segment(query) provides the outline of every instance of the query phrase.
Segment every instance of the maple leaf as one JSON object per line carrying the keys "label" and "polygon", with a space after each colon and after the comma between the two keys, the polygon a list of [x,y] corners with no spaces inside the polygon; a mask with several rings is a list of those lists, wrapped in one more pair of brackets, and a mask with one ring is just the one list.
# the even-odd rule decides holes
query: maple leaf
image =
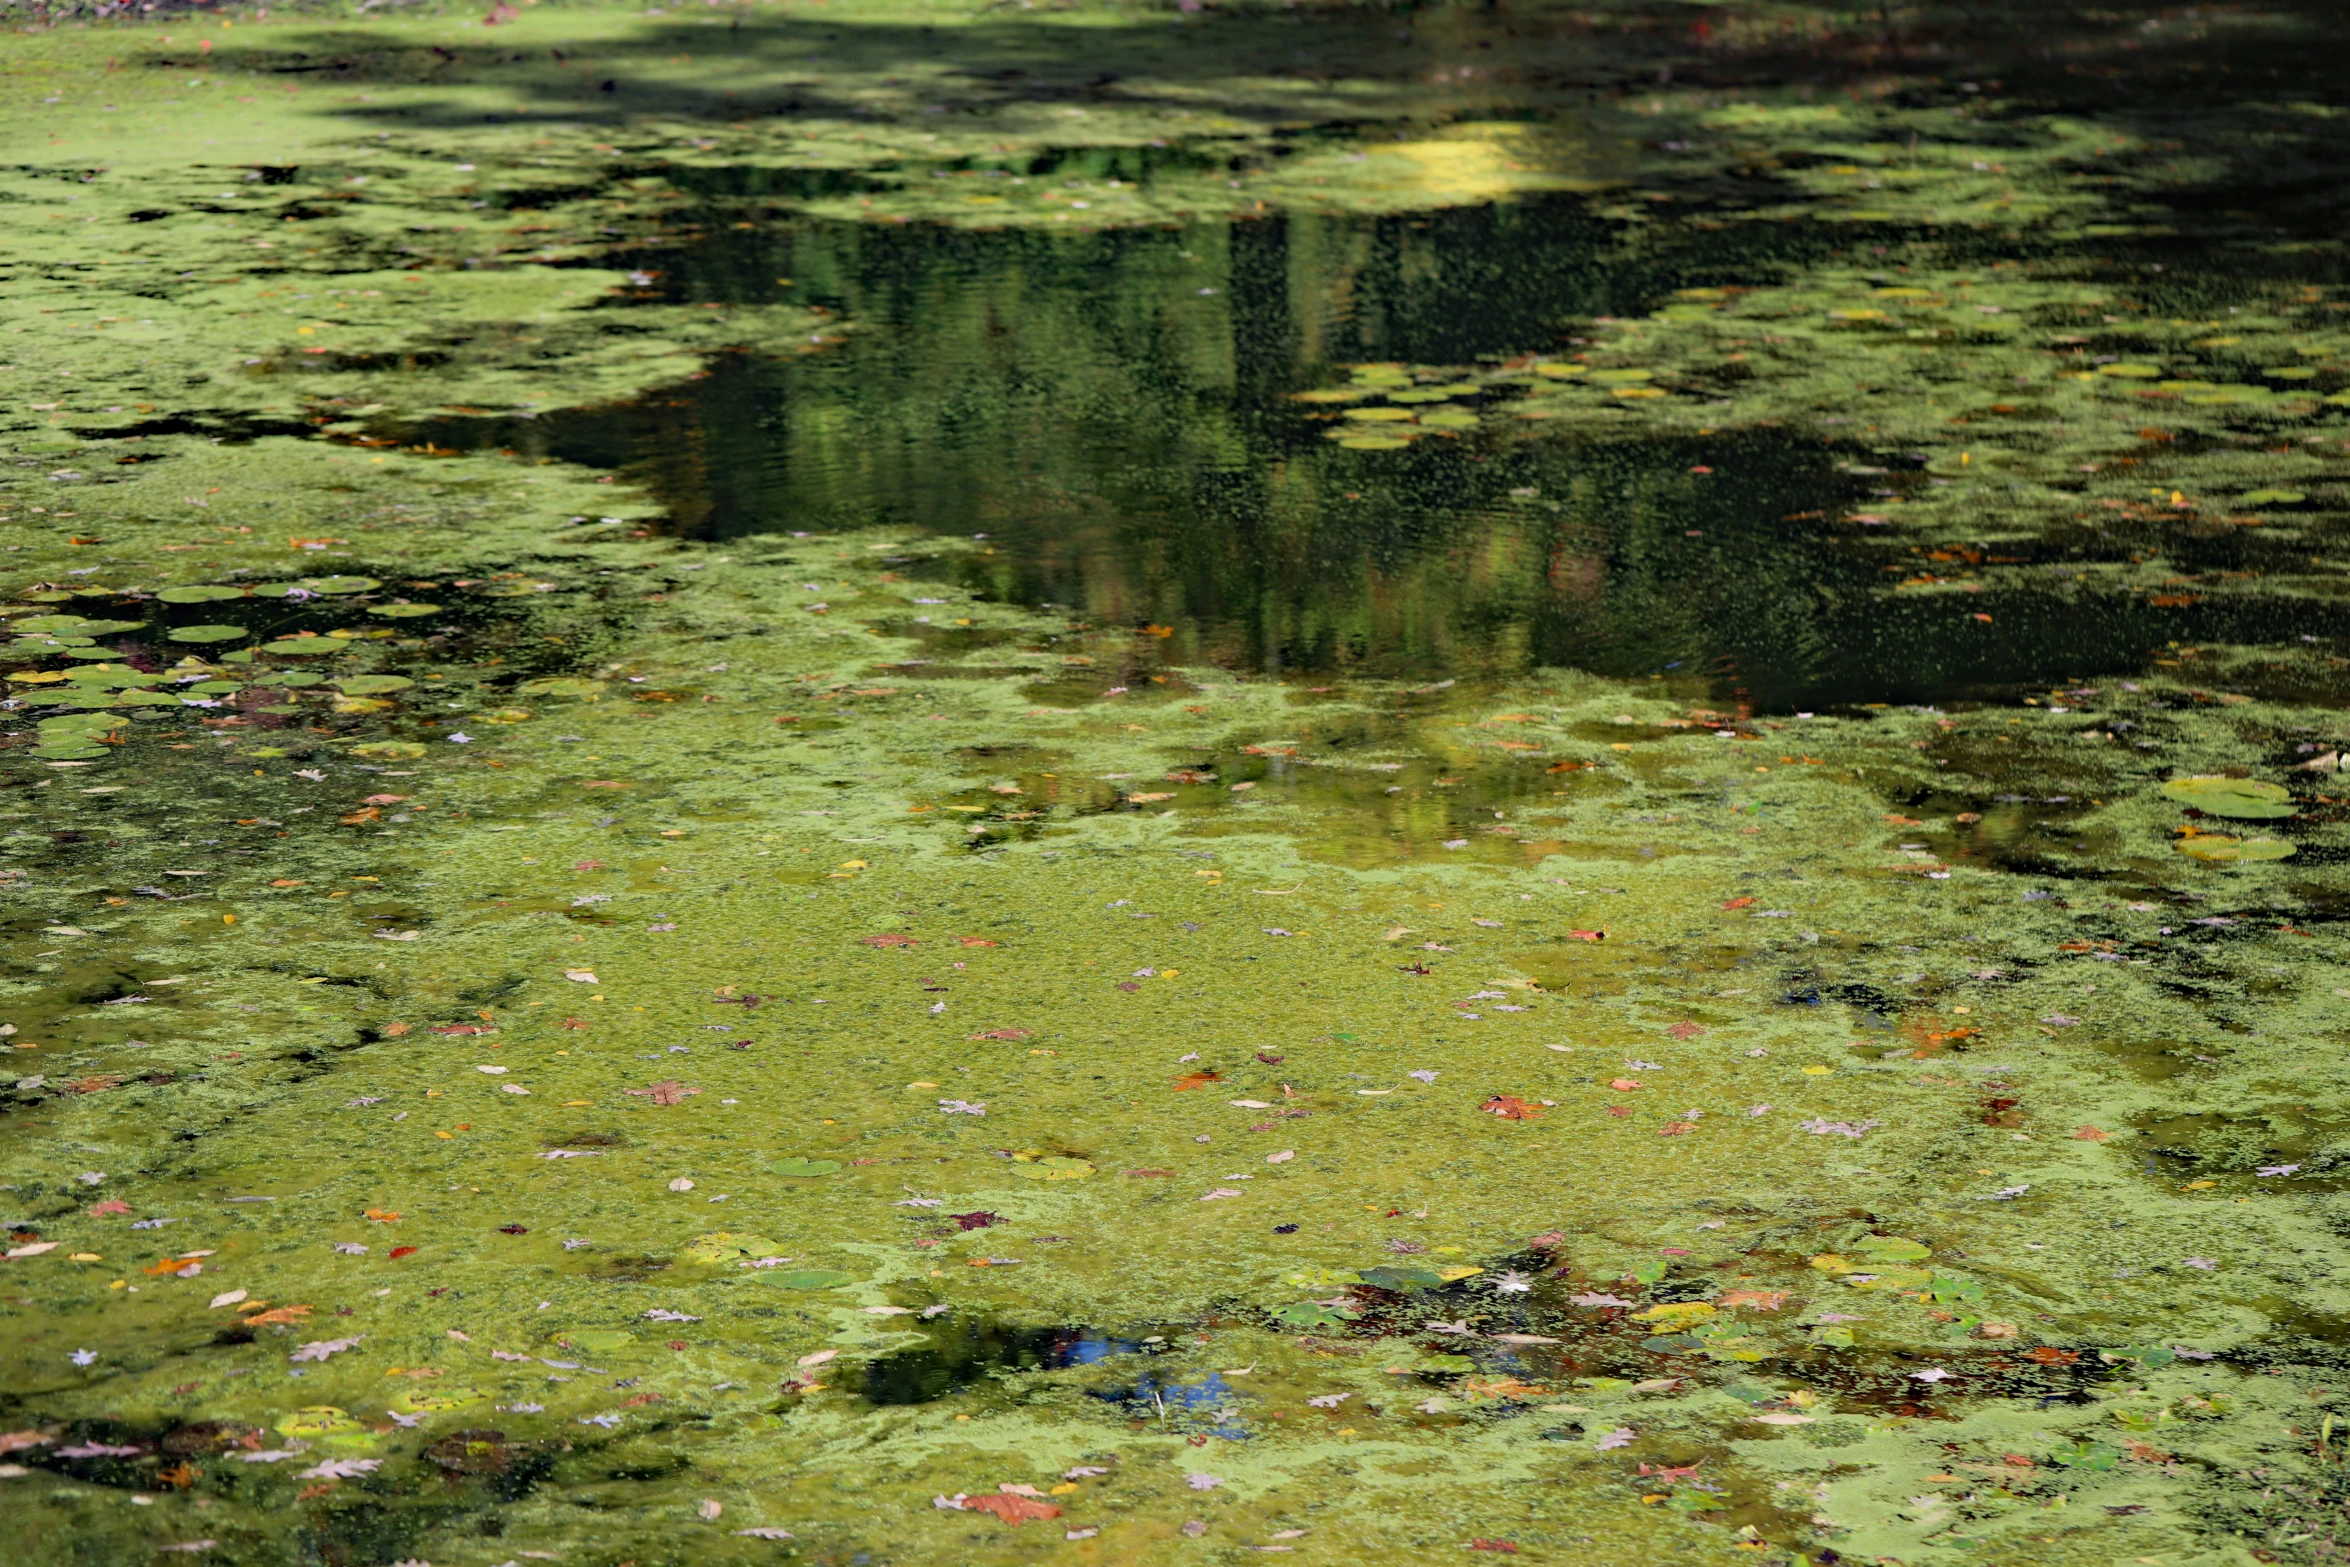
{"label": "maple leaf", "polygon": [[1694,1123],[1683,1121],[1673,1121],[1658,1129],[1658,1135],[1668,1136],[1685,1134],[1695,1129]]}
{"label": "maple leaf", "polygon": [[1496,1539],[1473,1538],[1468,1549],[1509,1554],[1520,1554],[1520,1547],[1512,1541]]}
{"label": "maple leaf", "polygon": [[1172,1086],[1174,1091],[1187,1091],[1200,1088],[1212,1083],[1222,1081],[1221,1075],[1213,1071],[1202,1070],[1188,1073],[1174,1080]]}
{"label": "maple leaf", "polygon": [[1725,911],[1734,910],[1750,906],[1758,900],[1752,897],[1739,897],[1724,902],[1721,906]]}
{"label": "maple leaf", "polygon": [[2039,1346],[2027,1352],[2027,1357],[2039,1364],[2052,1367],[2071,1366],[2081,1359],[2080,1353],[2049,1346]]}
{"label": "maple leaf", "polygon": [[1661,1479],[1668,1484],[1673,1484],[1696,1473],[1702,1464],[1697,1464],[1681,1467],[1652,1466],[1642,1461],[1637,1468],[1641,1476]]}
{"label": "maple leaf", "polygon": [[1514,1096],[1496,1095],[1479,1108],[1502,1119],[1529,1120],[1541,1118],[1543,1112],[1523,1099]]}
{"label": "maple leaf", "polygon": [[1672,1037],[1681,1040],[1685,1040],[1698,1036],[1704,1032],[1702,1027],[1691,1021],[1682,1021],[1669,1026],[1665,1031]]}
{"label": "maple leaf", "polygon": [[683,1097],[700,1094],[702,1090],[697,1087],[689,1087],[676,1080],[664,1080],[649,1087],[624,1090],[630,1096],[650,1098],[654,1104],[666,1106],[680,1103]]}
{"label": "maple leaf", "polygon": [[961,1509],[986,1511],[996,1516],[1002,1521],[1016,1525],[1029,1520],[1045,1520],[1061,1516],[1061,1509],[1047,1502],[1026,1496],[1000,1492],[996,1494],[967,1497],[962,1502]]}
{"label": "maple leaf", "polygon": [[2108,1140],[2112,1134],[2090,1125],[2083,1125],[2072,1134],[2073,1140],[2086,1140],[2096,1142],[2102,1142]]}
{"label": "maple leaf", "polygon": [[860,938],[860,944],[878,948],[890,948],[911,946],[919,944],[915,938],[897,933],[883,933]]}
{"label": "maple leaf", "polygon": [[243,1321],[249,1325],[287,1325],[299,1323],[315,1309],[310,1304],[294,1304],[261,1311],[245,1317]]}

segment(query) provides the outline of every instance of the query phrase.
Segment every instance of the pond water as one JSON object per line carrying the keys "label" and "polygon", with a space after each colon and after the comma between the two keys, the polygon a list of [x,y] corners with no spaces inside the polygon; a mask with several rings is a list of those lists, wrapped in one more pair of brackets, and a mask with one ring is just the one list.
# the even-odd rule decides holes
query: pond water
{"label": "pond water", "polygon": [[2342,1555],[2345,1098],[2350,297],[2343,274],[2344,49],[2329,7],[1680,5],[978,9],[798,0],[719,8],[53,10],[24,25],[0,134],[0,357],[22,393],[1,410],[0,1009],[0,1553],[12,1562],[451,1563],[1172,1563],[1246,1548],[1336,1564],[1514,1554],[1572,1563],[2329,1563]]}

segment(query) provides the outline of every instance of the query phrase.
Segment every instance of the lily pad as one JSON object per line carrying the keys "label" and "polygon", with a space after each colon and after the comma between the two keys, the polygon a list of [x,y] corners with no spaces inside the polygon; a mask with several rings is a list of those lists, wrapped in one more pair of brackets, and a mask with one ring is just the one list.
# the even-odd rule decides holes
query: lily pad
{"label": "lily pad", "polygon": [[1408,440],[1396,437],[1373,435],[1357,435],[1341,439],[1338,444],[1345,448],[1357,450],[1393,450],[1405,448],[1411,444]]}
{"label": "lily pad", "polygon": [[2210,815],[2236,819],[2278,819],[2294,815],[2289,792],[2281,785],[2250,779],[2221,776],[2198,776],[2173,779],[2163,785],[2161,792],[2169,798],[2185,802]]}
{"label": "lily pad", "polygon": [[1435,1271],[1426,1268],[1392,1265],[1380,1265],[1361,1271],[1362,1282],[1373,1287],[1392,1290],[1420,1290],[1434,1288],[1444,1282]]}
{"label": "lily pad", "polygon": [[360,745],[353,748],[352,754],[374,760],[411,760],[427,755],[427,747],[418,742],[400,741],[383,741]]}
{"label": "lily pad", "polygon": [[585,1329],[560,1334],[557,1342],[581,1351],[596,1353],[610,1353],[626,1349],[636,1343],[636,1336],[631,1332],[615,1329]]}
{"label": "lily pad", "polygon": [[592,700],[599,698],[605,690],[606,682],[580,677],[553,677],[527,681],[517,688],[520,692],[535,695],[578,698]]}
{"label": "lily pad", "polygon": [[2099,366],[2096,373],[2109,377],[2128,379],[2155,379],[2161,374],[2160,367],[2146,363],[2126,361]]}
{"label": "lily pad", "polygon": [[51,632],[93,637],[133,630],[145,623],[137,621],[90,619],[76,615],[60,614],[36,616],[15,623],[15,629],[24,632]]}
{"label": "lily pad", "polygon": [[791,1158],[780,1160],[769,1166],[770,1173],[791,1178],[811,1178],[825,1176],[839,1171],[844,1166],[838,1161],[795,1156]]}
{"label": "lily pad", "polygon": [[712,1232],[698,1237],[684,1249],[681,1255],[688,1262],[707,1265],[749,1260],[776,1255],[783,1249],[781,1243],[766,1237],[745,1232]]}
{"label": "lily pad", "polygon": [[336,575],[303,579],[299,586],[311,592],[324,595],[339,595],[365,592],[381,586],[379,579],[360,576]]}
{"label": "lily pad", "polygon": [[251,633],[244,627],[225,624],[200,624],[174,628],[167,633],[169,640],[182,643],[215,643],[242,639]]}
{"label": "lily pad", "polygon": [[439,613],[442,606],[426,603],[395,603],[395,604],[375,606],[372,612],[379,616],[397,618],[412,618]]}
{"label": "lily pad", "polygon": [[314,672],[304,671],[290,671],[270,674],[267,679],[268,685],[290,688],[305,688],[321,684],[325,677]]}
{"label": "lily pad", "polygon": [[2239,497],[2239,504],[2247,506],[2278,505],[2291,505],[2301,503],[2307,499],[2305,492],[2287,489],[2259,489]]}
{"label": "lily pad", "polygon": [[1919,1261],[1932,1255],[1932,1248],[1912,1239],[1899,1237],[1865,1236],[1855,1243],[1855,1249],[1861,1251],[1874,1263],[1893,1263]]}
{"label": "lily pad", "polygon": [[1424,415],[1419,422],[1424,426],[1439,429],[1464,429],[1475,428],[1479,422],[1478,415],[1466,409],[1447,408]]}
{"label": "lily pad", "polygon": [[2276,839],[2240,839],[2224,834],[2200,834],[2175,842],[2174,847],[2178,852],[2208,863],[2230,863],[2276,861],[2291,857],[2296,852],[2295,845]]}
{"label": "lily pad", "polygon": [[341,691],[348,696],[363,696],[383,694],[410,689],[417,683],[412,678],[388,675],[346,677],[337,682]]}
{"label": "lily pad", "polygon": [[1026,1179],[1051,1181],[1080,1179],[1096,1174],[1095,1167],[1085,1160],[1066,1157],[1052,1157],[1015,1165],[1012,1173]]}
{"label": "lily pad", "polygon": [[1546,378],[1563,380],[1587,375],[1588,371],[1586,366],[1560,362],[1545,362],[1534,365],[1535,373]]}
{"label": "lily pad", "polygon": [[1274,1321],[1288,1327],[1312,1329],[1337,1327],[1356,1319],[1360,1313],[1348,1308],[1335,1307],[1318,1302],[1306,1301],[1273,1308],[1269,1314]]}
{"label": "lily pad", "polygon": [[388,1407],[398,1412],[411,1414],[444,1413],[489,1402],[492,1395],[480,1389],[468,1386],[436,1387],[415,1386],[405,1390],[391,1400]]}
{"label": "lily pad", "polygon": [[777,1287],[792,1290],[819,1290],[837,1288],[855,1281],[851,1275],[833,1270],[811,1269],[772,1274],[768,1276]]}
{"label": "lily pad", "polygon": [[1596,383],[1613,384],[1628,384],[1648,382],[1654,379],[1654,372],[1646,369],[1616,368],[1589,372],[1588,379]]}
{"label": "lily pad", "polygon": [[332,1406],[308,1406],[281,1417],[273,1427],[281,1435],[328,1448],[355,1449],[374,1445],[376,1433],[342,1409]]}
{"label": "lily pad", "polygon": [[1375,422],[1401,422],[1410,420],[1413,416],[1405,409],[1383,406],[1366,408],[1352,408],[1347,411],[1345,417],[1352,420]]}
{"label": "lily pad", "polygon": [[246,592],[241,588],[213,585],[188,585],[170,587],[159,590],[155,596],[159,601],[175,604],[192,604],[213,602],[244,597]]}

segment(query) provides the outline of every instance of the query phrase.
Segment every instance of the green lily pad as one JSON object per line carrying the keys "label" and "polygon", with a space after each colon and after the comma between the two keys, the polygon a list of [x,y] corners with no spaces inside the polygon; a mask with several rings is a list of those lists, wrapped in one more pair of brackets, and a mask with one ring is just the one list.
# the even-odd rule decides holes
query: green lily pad
{"label": "green lily pad", "polygon": [[2224,834],[2200,834],[2174,842],[2175,851],[2208,863],[2230,863],[2276,861],[2291,857],[2296,851],[2295,846],[2284,841],[2271,839],[2240,839]]}
{"label": "green lily pad", "polygon": [[305,688],[322,684],[325,677],[317,673],[308,671],[272,672],[267,678],[267,685],[290,688]]}
{"label": "green lily pad", "polygon": [[1442,402],[1448,400],[1452,393],[1443,388],[1417,388],[1407,391],[1400,391],[1390,394],[1390,401],[1399,404],[1414,404]]}
{"label": "green lily pad", "polygon": [[2239,497],[2239,504],[2247,506],[2278,505],[2289,505],[2301,503],[2307,499],[2305,492],[2287,489],[2259,489]]}
{"label": "green lily pad", "polygon": [[421,743],[405,741],[382,741],[360,745],[353,748],[352,754],[374,760],[410,760],[422,757],[427,754],[427,747]]}
{"label": "green lily pad", "polygon": [[1421,417],[1420,423],[1425,427],[1439,429],[1468,429],[1478,427],[1479,417],[1470,410],[1455,408],[1439,409]]}
{"label": "green lily pad", "polygon": [[2313,379],[2317,373],[2315,367],[2301,366],[2263,367],[2262,374],[2274,378],[2292,380]]}
{"label": "green lily pad", "polygon": [[311,592],[324,595],[339,595],[365,592],[381,586],[379,579],[360,576],[333,575],[329,576],[303,579],[299,586]]}
{"label": "green lily pad", "polygon": [[396,618],[411,618],[439,613],[442,606],[426,603],[397,603],[374,607],[373,613],[380,616]]}
{"label": "green lily pad", "polygon": [[242,682],[223,680],[204,680],[182,688],[186,694],[211,697],[233,694],[245,688]]}
{"label": "green lily pad", "polygon": [[2219,776],[2173,778],[2162,786],[2163,795],[2184,802],[2210,815],[2236,819],[2278,819],[2294,815],[2289,792],[2280,785],[2250,779]]}
{"label": "green lily pad", "polygon": [[1347,1308],[1330,1306],[1319,1302],[1308,1301],[1295,1303],[1273,1308],[1269,1314],[1274,1321],[1288,1327],[1312,1329],[1336,1327],[1358,1318],[1359,1313]]}
{"label": "green lily pad", "polygon": [[175,604],[189,604],[204,603],[244,597],[246,592],[241,588],[211,585],[172,586],[158,591],[155,597],[163,602]]}
{"label": "green lily pad", "polygon": [[1414,1369],[1427,1372],[1446,1373],[1465,1373],[1477,1369],[1474,1360],[1464,1355],[1441,1353],[1431,1353],[1420,1356]]}
{"label": "green lily pad", "polygon": [[1973,1279],[1937,1274],[1928,1281],[1927,1290],[1933,1300],[1944,1303],[1980,1300],[1986,1295],[1983,1285]]}
{"label": "green lily pad", "polygon": [[174,693],[139,689],[129,689],[119,694],[115,705],[162,707],[176,707],[181,705],[179,697]]}
{"label": "green lily pad", "polygon": [[579,1351],[595,1353],[611,1353],[627,1349],[636,1342],[635,1334],[627,1331],[615,1329],[586,1329],[564,1333],[558,1336],[557,1342]]}
{"label": "green lily pad", "polygon": [[1401,422],[1410,420],[1412,416],[1408,411],[1398,408],[1382,406],[1363,408],[1349,408],[1344,416],[1351,420],[1373,422]]}
{"label": "green lily pad", "polygon": [[1588,379],[1594,382],[1612,384],[1627,384],[1647,382],[1654,379],[1654,372],[1644,369],[1616,368],[1589,372]]}
{"label": "green lily pad", "polygon": [[1080,1179],[1096,1174],[1095,1166],[1079,1158],[1053,1157],[1015,1165],[1012,1173],[1026,1179],[1051,1181]]}
{"label": "green lily pad", "polygon": [[713,1232],[698,1237],[684,1249],[681,1255],[688,1262],[707,1265],[753,1260],[778,1254],[782,1249],[782,1244],[763,1236],[741,1232]]}
{"label": "green lily pad", "polygon": [[578,677],[551,677],[524,682],[517,688],[520,693],[533,695],[578,698],[592,700],[599,698],[607,685],[603,681]]}
{"label": "green lily pad", "polygon": [[1438,1287],[1443,1281],[1435,1271],[1425,1268],[1390,1265],[1380,1265],[1362,1271],[1362,1282],[1373,1287],[1392,1290],[1420,1290]]}
{"label": "green lily pad", "polygon": [[444,1413],[489,1402],[492,1395],[480,1389],[466,1386],[442,1387],[414,1386],[402,1392],[390,1401],[388,1407],[397,1412],[415,1414]]}
{"label": "green lily pad", "polygon": [[1928,1270],[1898,1267],[1876,1268],[1865,1274],[1858,1273],[1844,1276],[1842,1282],[1853,1288],[1866,1291],[1893,1291],[1922,1289],[1929,1284],[1933,1276]]}
{"label": "green lily pad", "polygon": [[340,688],[346,695],[359,696],[383,694],[410,689],[417,683],[411,678],[389,675],[345,677],[338,682]]}
{"label": "green lily pad", "polygon": [[24,632],[52,632],[94,637],[124,632],[141,626],[145,622],[93,619],[67,614],[34,616],[15,623],[15,629]]}
{"label": "green lily pad", "polygon": [[796,1156],[775,1162],[769,1166],[770,1173],[791,1178],[812,1178],[833,1174],[844,1167],[839,1161]]}
{"label": "green lily pad", "polygon": [[855,1281],[851,1275],[831,1270],[813,1269],[779,1273],[767,1275],[777,1287],[792,1290],[819,1290],[837,1288]]}
{"label": "green lily pad", "polygon": [[2120,362],[2097,367],[2097,373],[2103,376],[2130,379],[2151,379],[2159,377],[2161,373],[2159,366],[2136,362]]}
{"label": "green lily pad", "polygon": [[1932,1255],[1932,1248],[1912,1239],[1897,1237],[1867,1236],[1855,1243],[1854,1249],[1865,1253],[1872,1262],[1896,1263],[1922,1260]]}
{"label": "green lily pad", "polygon": [[332,1406],[308,1406],[281,1417],[273,1428],[282,1435],[329,1448],[354,1449],[373,1445],[377,1434],[342,1409]]}
{"label": "green lily pad", "polygon": [[1408,440],[1390,436],[1368,435],[1356,435],[1342,438],[1338,444],[1347,449],[1360,450],[1393,450],[1405,448],[1411,444]]}
{"label": "green lily pad", "polygon": [[167,633],[169,640],[182,643],[215,643],[242,639],[250,634],[245,627],[223,624],[200,624],[174,628]]}
{"label": "green lily pad", "polygon": [[1545,362],[1534,365],[1535,373],[1545,378],[1561,380],[1585,376],[1588,372],[1585,366],[1561,362]]}
{"label": "green lily pad", "polygon": [[92,643],[93,638],[67,634],[51,634],[42,636],[19,638],[8,645],[12,653],[38,656],[64,648],[87,647]]}

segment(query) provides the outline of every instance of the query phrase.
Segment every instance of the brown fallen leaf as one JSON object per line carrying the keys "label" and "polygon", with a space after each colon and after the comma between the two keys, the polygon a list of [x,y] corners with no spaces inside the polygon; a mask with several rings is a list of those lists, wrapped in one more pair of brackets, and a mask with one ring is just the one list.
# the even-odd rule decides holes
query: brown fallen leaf
{"label": "brown fallen leaf", "polygon": [[245,1323],[255,1325],[287,1325],[302,1322],[314,1309],[310,1304],[296,1304],[261,1311],[242,1318]]}
{"label": "brown fallen leaf", "polygon": [[1174,1173],[1170,1170],[1150,1168],[1127,1169],[1124,1173],[1128,1178],[1169,1178]]}
{"label": "brown fallen leaf", "polygon": [[1719,1297],[1717,1304],[1726,1307],[1742,1306],[1757,1310],[1776,1311],[1780,1309],[1787,1298],[1787,1292],[1763,1290],[1730,1290]]}
{"label": "brown fallen leaf", "polygon": [[628,1095],[649,1098],[656,1105],[675,1105],[688,1095],[699,1095],[703,1091],[697,1087],[689,1087],[676,1080],[665,1080],[645,1088],[634,1088],[623,1091]]}
{"label": "brown fallen leaf", "polygon": [[386,1026],[384,1030],[385,1034],[390,1037],[398,1037],[403,1036],[412,1030],[413,1025],[403,1022],[396,1022]]}
{"label": "brown fallen leaf", "polygon": [[2090,1125],[2083,1125],[2072,1134],[2072,1139],[2100,1142],[2108,1140],[2112,1134]]}
{"label": "brown fallen leaf", "polygon": [[999,942],[983,938],[965,936],[958,938],[959,944],[966,948],[991,948],[1000,946]]}
{"label": "brown fallen leaf", "polygon": [[908,947],[919,944],[915,938],[897,933],[881,933],[860,938],[860,944],[878,948]]}

